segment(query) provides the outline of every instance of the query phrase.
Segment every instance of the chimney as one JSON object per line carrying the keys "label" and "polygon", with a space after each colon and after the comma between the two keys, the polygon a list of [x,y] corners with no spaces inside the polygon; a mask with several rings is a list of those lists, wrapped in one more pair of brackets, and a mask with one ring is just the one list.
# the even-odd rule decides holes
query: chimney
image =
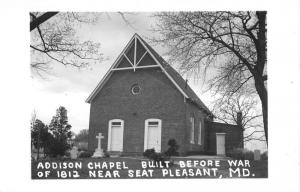
{"label": "chimney", "polygon": [[240,111],[238,112],[237,113],[237,125],[240,125],[241,127],[242,123],[242,112]]}
{"label": "chimney", "polygon": [[240,143],[239,141],[240,145],[240,149],[241,147],[243,150],[244,146],[244,140],[243,142],[244,138],[244,133],[242,132],[244,132],[242,124],[242,112],[240,111],[238,112],[237,113],[237,125],[239,126],[240,130]]}

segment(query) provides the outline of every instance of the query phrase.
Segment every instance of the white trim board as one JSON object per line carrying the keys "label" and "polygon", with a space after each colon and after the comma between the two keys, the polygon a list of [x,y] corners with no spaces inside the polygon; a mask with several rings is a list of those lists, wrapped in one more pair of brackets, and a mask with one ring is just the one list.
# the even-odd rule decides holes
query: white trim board
{"label": "white trim board", "polygon": [[[161,66],[156,65],[148,65],[146,66],[139,66],[135,67],[136,70],[137,69],[152,68],[159,67]],[[133,67],[132,67],[126,67],[122,68],[115,68],[110,71],[113,71],[128,70],[130,70],[134,69]]]}

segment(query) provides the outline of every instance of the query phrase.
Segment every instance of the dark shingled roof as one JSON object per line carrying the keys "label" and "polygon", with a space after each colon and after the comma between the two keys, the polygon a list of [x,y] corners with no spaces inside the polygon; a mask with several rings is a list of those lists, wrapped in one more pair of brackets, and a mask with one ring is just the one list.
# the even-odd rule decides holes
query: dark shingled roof
{"label": "dark shingled roof", "polygon": [[188,96],[191,102],[195,104],[202,109],[208,113],[208,114],[213,116],[212,112],[210,111],[200,99],[197,95],[186,82],[179,73],[164,60],[152,47],[139,36],[139,37],[143,42],[145,45],[153,55],[166,71],[173,79],[178,85]]}

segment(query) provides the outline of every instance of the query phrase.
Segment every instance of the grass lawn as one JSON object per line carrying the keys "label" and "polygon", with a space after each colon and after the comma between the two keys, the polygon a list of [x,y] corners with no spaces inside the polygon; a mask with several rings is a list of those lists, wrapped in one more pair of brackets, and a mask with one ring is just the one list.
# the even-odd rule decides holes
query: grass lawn
{"label": "grass lawn", "polygon": [[[154,167],[143,169],[141,162],[148,163],[148,160],[142,160],[141,158],[119,157],[114,158],[89,158],[72,160],[68,159],[64,160],[50,159],[46,160],[32,161],[32,179],[112,179],[132,179],[173,178],[268,178],[268,163],[266,160],[256,161],[250,161],[250,167],[229,167],[227,160],[220,160],[220,167],[210,166],[201,166],[181,168],[178,163],[180,160],[185,162],[191,159],[176,159],[173,165],[167,168]],[[229,170],[230,168],[234,171],[230,175]],[[115,166],[111,170],[108,165]],[[75,167],[74,164],[80,165],[80,167]],[[247,169],[243,173],[243,168]],[[108,167],[101,167],[105,165]],[[118,163],[119,167],[116,167]]]}

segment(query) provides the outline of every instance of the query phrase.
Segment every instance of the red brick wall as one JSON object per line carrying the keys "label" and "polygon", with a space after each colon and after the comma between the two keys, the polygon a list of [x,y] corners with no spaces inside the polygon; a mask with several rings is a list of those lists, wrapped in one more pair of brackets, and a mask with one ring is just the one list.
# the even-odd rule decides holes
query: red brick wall
{"label": "red brick wall", "polygon": [[237,125],[226,124],[222,123],[212,122],[206,122],[207,127],[206,138],[206,149],[207,153],[212,154],[216,154],[216,133],[226,133],[225,140],[225,147],[226,151],[227,151],[234,148],[242,147],[243,139],[243,135],[241,127]]}
{"label": "red brick wall", "polygon": [[[90,111],[89,140],[89,150],[93,152],[97,145],[96,134],[100,132],[104,134],[105,139],[102,140],[102,145],[105,150],[107,149],[108,125],[109,120],[114,119],[120,119],[124,120],[124,131],[123,150],[128,153],[133,152],[144,152],[144,138],[145,120],[149,118],[157,118],[162,120],[162,152],[166,151],[168,147],[167,143],[170,138],[175,138],[180,147],[180,153],[185,149],[185,124],[185,105],[183,96],[166,76],[159,68],[137,69],[135,73],[131,70],[115,71],[109,80],[91,103]],[[137,82],[141,88],[141,94],[135,96],[131,92],[131,86]]]}

